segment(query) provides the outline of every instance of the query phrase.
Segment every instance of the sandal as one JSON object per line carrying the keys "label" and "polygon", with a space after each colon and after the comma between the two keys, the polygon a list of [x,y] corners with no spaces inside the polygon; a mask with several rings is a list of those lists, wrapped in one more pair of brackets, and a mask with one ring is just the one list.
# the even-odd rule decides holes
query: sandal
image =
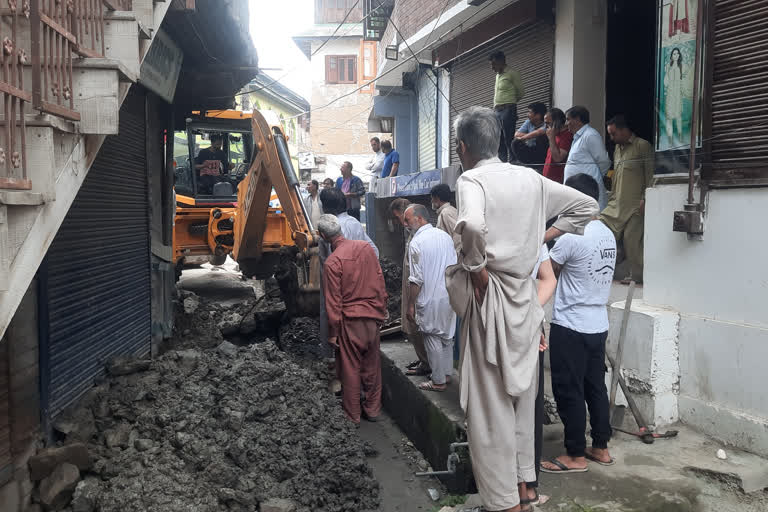
{"label": "sandal", "polygon": [[545,473],[549,473],[553,474],[558,473],[584,473],[588,471],[588,467],[582,468],[571,468],[567,466],[555,458],[551,458],[548,462],[554,465],[560,469],[551,469],[540,466],[540,471]]}
{"label": "sandal", "polygon": [[418,388],[422,390],[439,392],[443,392],[447,389],[445,387],[441,388],[438,387],[430,380],[419,384]]}
{"label": "sandal", "polygon": [[421,364],[414,368],[407,369],[405,373],[408,376],[426,376],[431,374],[431,369],[428,368]]}
{"label": "sandal", "polygon": [[413,361],[406,366],[406,369],[412,369],[416,368],[421,365],[421,361],[417,359],[418,360]]}

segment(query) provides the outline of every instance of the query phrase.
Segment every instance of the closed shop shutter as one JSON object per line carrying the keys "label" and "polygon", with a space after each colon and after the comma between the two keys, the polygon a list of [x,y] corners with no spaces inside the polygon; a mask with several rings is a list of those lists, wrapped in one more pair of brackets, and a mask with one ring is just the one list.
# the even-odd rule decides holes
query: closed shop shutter
{"label": "closed shop shutter", "polygon": [[711,133],[705,133],[711,144],[714,178],[730,179],[768,177],[768,126],[765,122],[765,106],[768,102],[768,45],[765,38],[768,33],[768,0],[717,0],[714,4],[714,25],[712,45]]}
{"label": "closed shop shutter", "polygon": [[[554,26],[544,21],[536,21],[514,29],[451,63],[450,74],[451,128],[457,115],[468,107],[477,105],[493,108],[495,74],[492,70],[488,58],[491,53],[500,50],[505,53],[507,64],[521,74],[525,90],[525,94],[518,106],[518,118],[519,122],[527,116],[527,105],[536,102],[551,104],[554,61]],[[452,131],[451,140],[451,163],[458,163],[455,149],[455,138]]]}
{"label": "closed shop shutter", "polygon": [[48,412],[54,417],[91,387],[95,376],[103,373],[106,360],[118,355],[144,355],[150,351],[150,278],[149,213],[145,145],[145,95],[134,85],[119,113],[119,135],[107,137],[47,254],[48,336],[48,375],[43,377],[48,383]]}
{"label": "closed shop shutter", "polygon": [[13,473],[11,450],[10,386],[9,366],[8,357],[8,348],[9,342],[7,338],[1,338],[0,341],[0,486],[9,480]]}
{"label": "closed shop shutter", "polygon": [[418,154],[419,172],[436,169],[437,92],[437,76],[431,68],[422,68],[417,83],[418,105]]}

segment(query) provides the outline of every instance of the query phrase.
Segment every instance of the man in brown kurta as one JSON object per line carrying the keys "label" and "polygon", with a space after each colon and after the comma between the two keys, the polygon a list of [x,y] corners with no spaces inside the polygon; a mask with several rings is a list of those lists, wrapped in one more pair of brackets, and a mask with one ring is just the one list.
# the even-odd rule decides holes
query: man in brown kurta
{"label": "man in brown kurta", "polygon": [[[647,188],[651,187],[654,174],[654,153],[652,145],[647,141],[634,135],[623,116],[616,116],[607,123],[607,132],[616,144],[614,155],[614,167],[615,171],[611,193],[607,204],[599,218],[613,233],[617,241],[623,240],[624,251],[630,264],[631,278],[640,284],[643,280],[643,252],[645,192]],[[623,282],[629,282],[627,277]]]}
{"label": "man in brown kurta", "polygon": [[[458,221],[456,227],[462,243],[458,264],[448,269],[446,276],[452,307],[462,319],[460,374],[460,401],[467,418],[467,432],[474,476],[486,511],[532,511],[530,504],[522,505],[520,496],[527,497],[525,481],[535,481],[534,454],[534,408],[537,385],[538,352],[544,313],[538,299],[536,284],[531,275],[538,260],[542,244],[566,232],[582,234],[585,226],[598,210],[596,200],[546,178],[531,169],[501,162],[496,156],[500,128],[492,110],[480,107],[471,107],[460,114],[455,123],[457,150],[464,172],[457,182]],[[547,220],[560,216],[550,229],[545,228]]]}
{"label": "man in brown kurta", "polygon": [[[328,322],[329,343],[335,347],[342,385],[342,407],[352,421],[359,424],[361,417],[370,421],[376,421],[381,409],[380,327],[387,315],[385,282],[377,257],[370,245],[363,241],[344,239],[338,220],[335,216],[325,214],[318,221],[318,230],[322,238],[331,244],[333,251],[326,261],[324,267],[323,280]],[[364,396],[361,410],[361,383]]]}

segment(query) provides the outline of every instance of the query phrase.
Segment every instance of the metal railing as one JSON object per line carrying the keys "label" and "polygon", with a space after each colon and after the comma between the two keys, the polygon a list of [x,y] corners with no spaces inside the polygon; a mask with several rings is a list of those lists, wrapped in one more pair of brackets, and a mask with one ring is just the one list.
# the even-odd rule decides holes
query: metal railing
{"label": "metal railing", "polygon": [[[0,125],[0,189],[31,189],[31,182],[27,177],[25,112],[31,109],[74,121],[80,121],[80,114],[75,110],[73,83],[73,59],[81,57],[99,58],[105,56],[105,12],[115,10],[132,10],[132,0],[0,0],[0,39],[2,43],[2,59],[0,63],[0,93],[3,105],[3,119]],[[31,84],[24,84],[24,71],[29,68],[31,59]],[[31,58],[24,48],[18,47],[18,41],[29,41]],[[29,38],[20,37],[22,30],[29,30]]]}

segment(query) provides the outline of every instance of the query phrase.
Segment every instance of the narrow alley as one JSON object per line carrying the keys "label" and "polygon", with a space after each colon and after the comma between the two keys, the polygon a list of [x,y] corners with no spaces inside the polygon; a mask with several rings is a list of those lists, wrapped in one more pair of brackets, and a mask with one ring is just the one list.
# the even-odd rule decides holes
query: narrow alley
{"label": "narrow alley", "polygon": [[1,3],[0,133],[0,512],[768,512],[768,392],[762,378],[768,353],[768,268],[734,263],[736,251],[754,259],[768,253],[762,222],[768,202],[768,0],[10,0]]}

